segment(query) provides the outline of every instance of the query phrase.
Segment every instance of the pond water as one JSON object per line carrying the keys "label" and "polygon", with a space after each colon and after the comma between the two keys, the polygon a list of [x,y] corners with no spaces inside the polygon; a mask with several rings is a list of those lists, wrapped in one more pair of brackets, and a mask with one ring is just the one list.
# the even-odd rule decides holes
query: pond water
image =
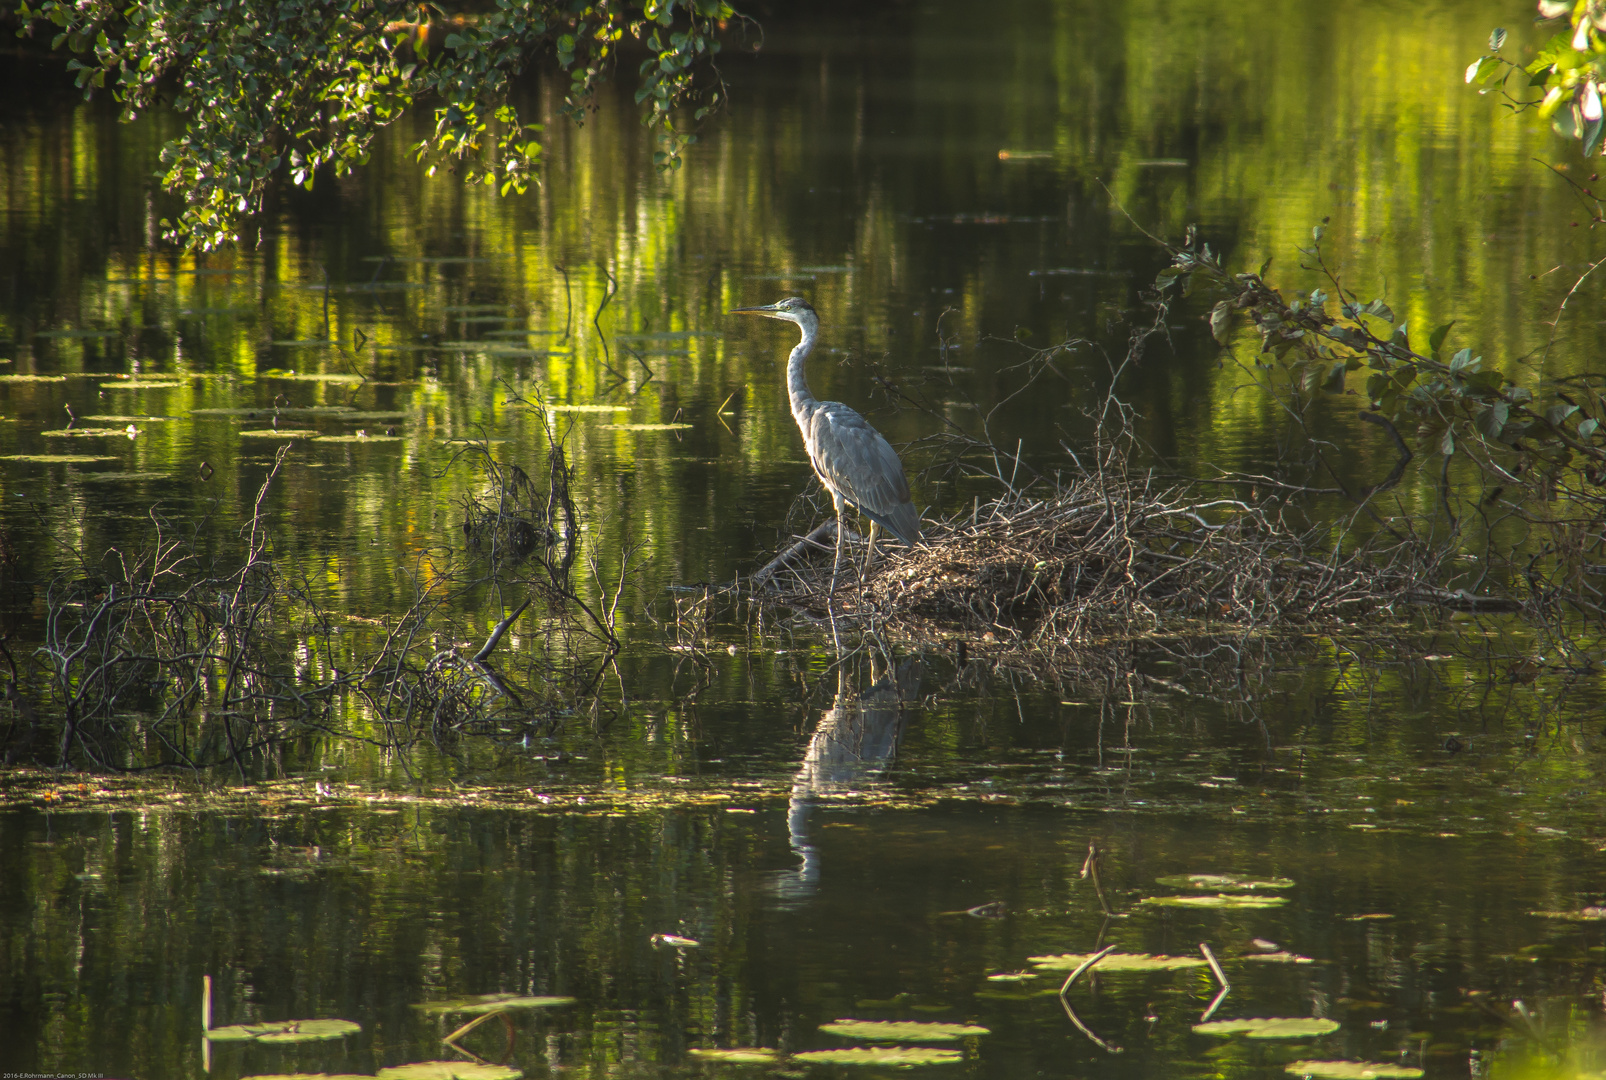
{"label": "pond water", "polygon": [[[284,196],[235,251],[185,258],[156,242],[166,203],[150,178],[170,116],[124,126],[35,58],[0,64],[0,574],[7,641],[37,641],[46,584],[87,554],[149,542],[153,516],[213,552],[235,550],[287,428],[302,429],[261,504],[264,533],[329,609],[376,621],[409,606],[484,483],[462,440],[529,468],[561,432],[595,574],[581,595],[606,597],[632,550],[604,711],[402,755],[349,739],[303,739],[263,762],[251,785],[25,775],[0,811],[0,1072],[163,1078],[357,1072],[428,1060],[507,1062],[528,1076],[883,1075],[892,1064],[839,1065],[792,1055],[831,1048],[924,1046],[958,1053],[936,1075],[1277,1077],[1294,1061],[1363,1060],[1440,1076],[1599,1076],[1606,1068],[1606,829],[1599,675],[1521,673],[1527,638],[1496,621],[1404,630],[1384,648],[1336,642],[1242,646],[1210,693],[1044,680],[960,660],[950,644],[840,643],[816,628],[721,608],[688,648],[675,605],[752,570],[830,511],[815,491],[780,380],[792,328],[723,314],[798,293],[821,311],[814,391],[859,407],[896,445],[989,415],[993,437],[1047,471],[1078,445],[1163,254],[1148,237],[1194,225],[1230,262],[1294,289],[1319,283],[1295,250],[1326,220],[1324,251],[1351,287],[1492,356],[1528,356],[1550,376],[1585,369],[1599,353],[1606,312],[1587,288],[1549,325],[1594,250],[1568,186],[1532,159],[1579,167],[1569,147],[1462,86],[1460,73],[1502,23],[1517,50],[1541,39],[1524,5],[1262,4],[1124,4],[933,4],[767,25],[763,52],[726,60],[732,103],[669,175],[619,87],[579,129],[558,118],[552,82],[527,87],[548,134],[544,184],[518,199],[419,176],[396,129],[360,174]],[[1182,311],[1172,341],[1118,386],[1167,469],[1272,468],[1291,441],[1285,419]],[[1068,968],[1030,960],[1101,949],[1199,958],[1206,943],[1232,986],[1212,1016],[1333,1020],[1332,1031],[1277,1040],[1194,1031],[1220,990],[1209,965],[1153,972],[1091,969],[1059,996]],[[247,1044],[202,1038],[203,977],[215,1026],[340,1017],[361,1030],[327,1042]],[[1360,483],[1376,483],[1394,462],[1384,437],[1336,408],[1312,418]],[[954,1042],[862,1040],[820,1028],[839,1019],[975,1024]],[[910,453],[917,498],[934,515],[968,509],[988,488],[933,472]],[[472,1014],[418,1007],[488,993],[573,999],[509,1011],[442,1045]],[[482,592],[450,613],[481,639],[518,601]],[[1029,389],[1020,365],[1033,346],[1087,339]],[[1236,874],[1277,888],[1159,883],[1184,874]],[[694,1049],[769,1047],[767,1063],[718,1063]],[[539,654],[542,627],[515,626],[506,655]],[[1402,506],[1432,504],[1432,476],[1401,486]]]}

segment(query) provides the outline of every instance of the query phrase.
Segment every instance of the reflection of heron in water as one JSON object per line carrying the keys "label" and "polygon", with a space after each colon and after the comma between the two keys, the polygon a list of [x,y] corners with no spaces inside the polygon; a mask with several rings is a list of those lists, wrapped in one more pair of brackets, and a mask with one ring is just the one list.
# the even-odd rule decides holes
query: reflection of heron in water
{"label": "reflection of heron in water", "polygon": [[845,508],[851,505],[871,520],[868,559],[874,559],[877,531],[883,528],[911,546],[921,539],[921,527],[901,461],[886,439],[855,410],[839,402],[817,400],[809,390],[803,364],[815,345],[819,324],[815,310],[803,298],[791,297],[770,305],[736,308],[731,313],[753,313],[799,325],[802,340],[790,353],[787,370],[790,409],[801,432],[810,463],[835,504],[837,541],[832,580],[833,593],[842,560],[845,531]]}
{"label": "reflection of heron in water", "polygon": [[919,658],[910,658],[889,673],[877,650],[870,649],[872,686],[860,695],[852,691],[848,664],[839,661],[837,693],[832,707],[825,712],[808,745],[793,785],[789,806],[788,825],[791,847],[802,858],[802,866],[779,883],[781,893],[798,900],[812,894],[817,886],[820,866],[808,832],[810,810],[818,796],[849,793],[861,789],[865,781],[891,764],[902,730],[902,704],[917,697],[922,670]]}

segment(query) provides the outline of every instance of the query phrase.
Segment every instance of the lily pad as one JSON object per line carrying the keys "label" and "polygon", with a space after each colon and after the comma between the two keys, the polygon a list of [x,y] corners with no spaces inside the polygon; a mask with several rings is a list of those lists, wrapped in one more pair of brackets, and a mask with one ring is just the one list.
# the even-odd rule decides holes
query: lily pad
{"label": "lily pad", "polygon": [[92,483],[133,483],[145,481],[170,479],[172,474],[165,472],[126,472],[114,471],[108,472],[85,474],[78,478],[81,482]]}
{"label": "lily pad", "polygon": [[361,1074],[296,1073],[298,1074],[274,1074],[253,1076],[242,1078],[242,1080],[375,1080],[371,1075]]}
{"label": "lily pad", "polygon": [[174,418],[167,416],[137,415],[91,415],[78,418],[84,422],[98,424],[114,424],[125,425],[130,423],[139,424],[168,422]]}
{"label": "lily pad", "polygon": [[762,1064],[772,1063],[778,1059],[777,1051],[765,1048],[742,1048],[692,1048],[688,1051],[691,1056],[708,1060],[739,1064],[743,1063]]}
{"label": "lily pad", "polygon": [[1294,1075],[1320,1078],[1324,1080],[1414,1080],[1423,1076],[1423,1070],[1418,1068],[1370,1062],[1301,1060],[1285,1065],[1285,1071]]}
{"label": "lily pad", "polygon": [[628,431],[659,431],[682,430],[694,427],[689,423],[623,423],[604,425],[606,429]]}
{"label": "lily pad", "polygon": [[101,384],[100,389],[105,390],[147,390],[180,388],[185,384],[176,380],[153,379],[149,380],[133,379],[107,381]]}
{"label": "lily pad", "polygon": [[1253,1018],[1216,1021],[1193,1025],[1193,1031],[1203,1034],[1224,1035],[1243,1034],[1251,1038],[1263,1039],[1310,1038],[1329,1034],[1339,1029],[1339,1022],[1330,1019],[1312,1018]]}
{"label": "lily pad", "polygon": [[352,434],[330,435],[326,434],[318,437],[317,442],[321,445],[331,444],[382,443],[399,443],[404,441],[403,436],[378,434],[371,435],[356,433]]}
{"label": "lily pad", "polygon": [[464,1062],[433,1061],[416,1063],[382,1069],[377,1072],[375,1080],[521,1080],[523,1072],[509,1066]]}
{"label": "lily pad", "polygon": [[349,373],[302,373],[271,370],[261,374],[259,378],[276,380],[344,384],[356,384],[366,381],[365,376]]}
{"label": "lily pad", "polygon": [[877,1065],[904,1068],[926,1065],[955,1064],[964,1060],[961,1051],[920,1047],[877,1047],[865,1048],[833,1049],[801,1052],[793,1055],[793,1060],[807,1064],[862,1065]]}
{"label": "lily pad", "polygon": [[850,1019],[839,1019],[833,1023],[821,1025],[820,1031],[845,1037],[876,1041],[890,1041],[943,1042],[954,1041],[968,1036],[990,1034],[989,1029],[974,1025],[934,1022],[896,1021],[866,1021]]}
{"label": "lily pad", "polygon": [[428,1014],[478,1014],[513,1009],[527,1009],[563,1006],[575,1003],[576,998],[563,996],[532,996],[504,993],[470,996],[436,1002],[418,1003],[413,1006]]}
{"label": "lily pad", "polygon": [[1236,875],[1218,874],[1184,874],[1166,876],[1155,879],[1159,884],[1180,889],[1211,889],[1226,892],[1278,890],[1292,888],[1295,884],[1294,880],[1283,878],[1258,879]]}
{"label": "lily pad", "polygon": [[40,432],[42,436],[48,438],[69,438],[127,436],[128,432],[123,428],[85,427],[86,428],[56,429]]}
{"label": "lily pad", "polygon": [[357,410],[342,406],[312,406],[274,409],[269,407],[230,408],[198,408],[188,411],[191,417],[237,417],[269,419],[275,415],[282,419],[325,418],[343,418],[355,415]]}
{"label": "lily pad", "polygon": [[[1206,966],[1206,961],[1199,957],[1112,953],[1105,956],[1095,967],[1101,973],[1116,971],[1149,971],[1172,970]],[[1089,959],[1089,955],[1077,954],[1060,954],[1028,957],[1028,962],[1045,969],[1073,970]]]}
{"label": "lily pad", "polygon": [[295,1043],[337,1039],[361,1031],[360,1025],[349,1021],[334,1019],[318,1020],[296,1020],[256,1024],[236,1025],[208,1030],[205,1034],[208,1041],[219,1042]]}
{"label": "lily pad", "polygon": [[310,429],[257,429],[243,430],[239,432],[240,437],[245,438],[278,439],[308,439],[317,437],[317,432]]}
{"label": "lily pad", "polygon": [[0,376],[0,383],[62,383],[66,382],[66,377],[61,375],[19,374],[5,374]]}
{"label": "lily pad", "polygon": [[1242,960],[1275,963],[1304,964],[1312,964],[1316,962],[1311,958],[1282,951],[1276,951],[1268,953],[1256,953],[1243,956]]}
{"label": "lily pad", "polygon": [[1214,896],[1159,896],[1142,898],[1139,903],[1160,906],[1224,909],[1248,909],[1280,906],[1287,903],[1287,897],[1272,896],[1219,894]]}
{"label": "lily pad", "polygon": [[1530,915],[1538,917],[1570,921],[1599,921],[1606,920],[1606,907],[1590,906],[1575,911],[1543,910],[1529,911]]}
{"label": "lily pad", "polygon": [[987,975],[987,980],[993,982],[1020,982],[1040,978],[1038,974],[1026,972],[1006,972]]}
{"label": "lily pad", "polygon": [[629,410],[630,406],[623,404],[618,405],[598,404],[547,404],[543,407],[549,412],[602,413],[609,413]]}
{"label": "lily pad", "polygon": [[119,461],[121,459],[110,456],[67,454],[18,454],[0,456],[0,461],[13,461],[52,464],[81,464]]}

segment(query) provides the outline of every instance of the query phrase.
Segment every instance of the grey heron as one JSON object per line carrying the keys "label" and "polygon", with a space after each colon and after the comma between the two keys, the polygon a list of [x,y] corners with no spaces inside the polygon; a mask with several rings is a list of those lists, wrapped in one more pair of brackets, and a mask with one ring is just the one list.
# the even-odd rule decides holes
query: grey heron
{"label": "grey heron", "polygon": [[797,324],[802,340],[791,352],[786,370],[791,413],[800,430],[810,462],[825,488],[832,496],[837,519],[837,538],[832,589],[842,561],[845,507],[850,505],[870,519],[869,552],[873,558],[878,527],[886,530],[912,546],[921,538],[920,522],[901,461],[886,439],[855,410],[839,402],[817,400],[808,389],[804,366],[818,336],[819,321],[814,308],[803,298],[790,297],[769,305],[731,309],[733,313],[752,313]]}

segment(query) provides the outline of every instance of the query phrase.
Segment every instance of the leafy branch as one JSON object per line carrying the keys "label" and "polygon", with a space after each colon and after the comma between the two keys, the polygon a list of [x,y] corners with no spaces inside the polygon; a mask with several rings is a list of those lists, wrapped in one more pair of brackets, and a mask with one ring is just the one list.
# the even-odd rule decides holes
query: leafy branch
{"label": "leafy branch", "polygon": [[433,105],[434,129],[412,149],[428,172],[450,167],[470,183],[498,184],[502,194],[525,191],[541,162],[540,125],[527,124],[509,98],[513,82],[538,53],[549,53],[571,77],[563,111],[578,121],[598,85],[610,76],[626,36],[646,50],[636,101],[647,106],[644,122],[667,132],[670,148],[657,156],[662,168],[679,167],[679,153],[695,137],[675,127],[674,109],[691,104],[699,121],[725,99],[713,60],[721,48],[716,34],[736,14],[725,0],[631,0],[618,4],[588,4],[574,0],[495,0],[493,9],[452,13],[440,4],[403,0],[165,0],[130,5],[106,0],[21,0],[17,10],[27,35],[40,26],[54,27],[53,47],[74,53],[68,65],[86,96],[105,88],[122,104],[125,121],[168,103],[185,119],[184,132],[164,145],[162,184],[185,201],[178,221],[163,221],[164,237],[206,251],[236,239],[243,218],[261,212],[273,181],[281,175],[310,190],[320,169],[342,176],[366,162],[378,131],[422,99]]}

